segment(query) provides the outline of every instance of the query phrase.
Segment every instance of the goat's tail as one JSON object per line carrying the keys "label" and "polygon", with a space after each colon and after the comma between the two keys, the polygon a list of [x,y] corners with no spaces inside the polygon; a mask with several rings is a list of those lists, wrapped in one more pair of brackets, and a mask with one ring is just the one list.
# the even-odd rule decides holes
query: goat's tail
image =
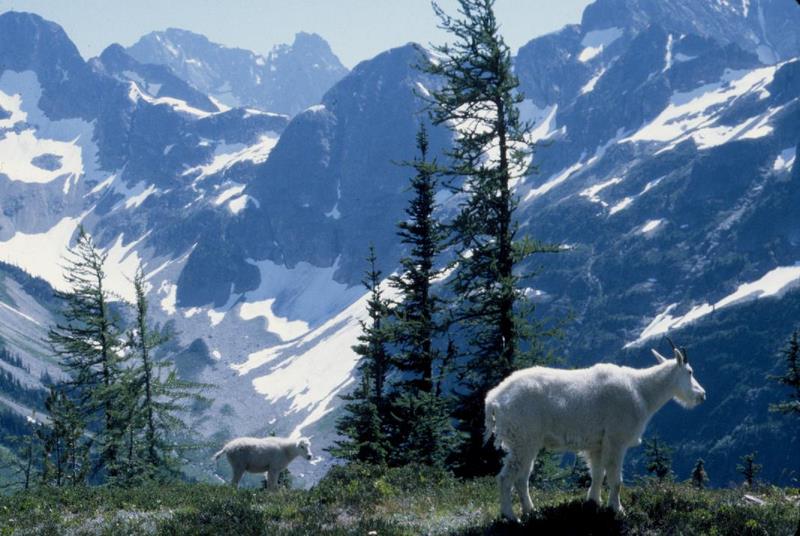
{"label": "goat's tail", "polygon": [[217,452],[213,455],[212,460],[216,462],[221,455],[225,452],[225,448],[223,447],[222,449]]}
{"label": "goat's tail", "polygon": [[487,444],[495,432],[496,420],[496,412],[498,408],[497,403],[493,400],[486,399],[485,406],[485,411],[484,434],[483,438],[484,440],[484,444]]}

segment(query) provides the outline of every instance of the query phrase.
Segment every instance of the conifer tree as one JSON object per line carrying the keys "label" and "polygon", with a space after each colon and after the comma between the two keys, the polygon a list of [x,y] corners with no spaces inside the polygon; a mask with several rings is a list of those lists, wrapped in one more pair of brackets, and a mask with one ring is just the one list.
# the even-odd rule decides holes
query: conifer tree
{"label": "conifer tree", "polygon": [[14,449],[7,452],[0,451],[0,457],[4,458],[0,469],[7,471],[12,475],[6,482],[0,485],[0,489],[20,487],[25,490],[31,488],[35,483],[36,472],[40,472],[42,455],[42,443],[40,439],[40,430],[43,425],[36,418],[35,411],[31,417],[26,419],[26,423],[23,430],[16,434],[3,438]]}
{"label": "conifer tree", "polygon": [[657,436],[652,439],[645,442],[644,449],[647,472],[655,475],[661,481],[672,479],[672,460],[671,462],[672,449],[662,442]]}
{"label": "conifer tree", "polygon": [[441,271],[435,267],[436,258],[442,251],[446,234],[444,227],[434,218],[436,186],[436,163],[428,161],[428,137],[425,127],[421,124],[418,131],[416,142],[419,155],[411,164],[417,173],[411,180],[412,197],[406,210],[408,218],[398,224],[398,235],[403,243],[410,248],[409,254],[401,259],[402,272],[390,278],[392,286],[398,290],[399,296],[396,304],[393,308],[393,341],[397,346],[399,353],[395,357],[394,362],[399,370],[406,373],[404,384],[418,388],[421,392],[433,392],[437,362],[440,358],[434,345],[436,336],[443,330],[438,317],[441,311],[440,301],[432,292],[432,284]]}
{"label": "conifer tree", "polygon": [[460,300],[457,318],[469,344],[461,372],[461,397],[456,415],[467,438],[459,456],[466,474],[484,474],[499,468],[499,452],[483,443],[483,402],[486,392],[518,367],[529,364],[527,350],[539,348],[531,331],[525,328],[530,311],[520,284],[522,278],[514,268],[535,252],[556,250],[518,237],[518,226],[514,217],[519,201],[511,189],[514,183],[528,173],[533,150],[529,135],[531,125],[521,120],[518,107],[524,98],[517,90],[519,83],[513,72],[511,51],[502,38],[493,10],[494,0],[458,0],[460,18],[450,16],[434,3],[434,9],[442,28],[453,36],[453,43],[436,47],[437,59],[424,64],[423,70],[442,79],[442,88],[431,93],[430,110],[435,124],[443,124],[454,130],[455,145],[448,155],[452,163],[446,173],[451,177],[449,186],[465,198],[452,225],[458,263],[452,286],[455,296]]}
{"label": "conifer tree", "polygon": [[[770,377],[789,389],[788,400],[770,405],[770,410],[787,415],[793,415],[800,419],[800,333],[795,329],[786,348],[783,352],[786,362],[786,371],[781,376],[772,376]],[[798,524],[796,529],[795,536],[800,536],[800,519],[798,519]]]}
{"label": "conifer tree", "polygon": [[120,351],[121,347],[119,320],[110,307],[110,293],[104,286],[106,279],[104,268],[106,257],[95,245],[91,238],[81,226],[76,244],[67,255],[64,276],[70,291],[56,293],[65,302],[62,314],[64,320],[49,331],[49,342],[61,360],[62,368],[71,376],[66,385],[77,397],[76,402],[82,412],[82,417],[92,424],[99,453],[98,467],[114,478],[119,472],[120,453],[123,443],[125,426],[121,416],[124,384],[121,380],[123,367]]}
{"label": "conifer tree", "polygon": [[792,335],[787,346],[782,352],[785,358],[786,366],[786,370],[781,376],[772,376],[770,377],[789,389],[788,400],[770,405],[770,410],[789,415],[793,415],[800,418],[800,333],[796,330]]}
{"label": "conifer tree", "polygon": [[428,160],[429,141],[425,127],[421,123],[415,140],[419,154],[411,164],[417,174],[411,179],[412,197],[406,210],[407,219],[398,224],[398,234],[402,243],[409,247],[409,254],[400,260],[402,272],[390,278],[391,284],[398,292],[398,298],[392,309],[392,343],[397,352],[392,363],[400,371],[399,380],[392,385],[391,416],[393,464],[399,465],[414,462],[431,465],[443,465],[452,447],[454,435],[449,417],[449,401],[442,397],[441,381],[444,373],[445,358],[435,346],[443,331],[441,300],[431,291],[434,280],[442,272],[435,267],[436,259],[443,249],[447,231],[435,218],[436,164]]}
{"label": "conifer tree", "polygon": [[36,433],[42,445],[43,457],[41,480],[43,484],[58,486],[70,485],[74,486],[84,483],[90,471],[90,461],[89,457],[90,443],[86,433],[84,420],[75,403],[69,396],[64,385],[51,385],[44,405],[50,419],[50,424],[38,426]]}
{"label": "conifer tree", "polygon": [[181,416],[193,402],[206,399],[201,392],[211,386],[179,379],[172,362],[167,359],[155,360],[155,355],[160,346],[169,340],[169,335],[153,329],[149,323],[144,271],[140,266],[133,280],[136,299],[134,328],[128,332],[128,346],[133,364],[127,371],[130,376],[129,384],[128,425],[128,473],[144,472],[144,476],[165,476],[177,470],[177,456],[182,449],[176,442],[177,436],[189,430]]}
{"label": "conifer tree", "polygon": [[691,478],[692,485],[699,489],[704,489],[709,481],[708,476],[705,470],[704,464],[704,460],[701,458],[697,460],[697,461],[692,471]]}
{"label": "conifer tree", "polygon": [[757,475],[761,472],[763,466],[755,462],[757,453],[754,452],[740,457],[740,464],[738,464],[736,468],[739,473],[742,474],[745,480],[745,484],[752,489],[756,484]]}
{"label": "conifer tree", "polygon": [[358,387],[352,392],[341,397],[345,402],[342,416],[337,420],[336,427],[337,431],[343,439],[337,440],[329,450],[335,457],[350,461],[359,461],[383,466],[387,462],[388,446],[388,441],[385,431],[385,427],[379,415],[377,407],[374,401],[370,372],[367,367],[359,367],[360,379]]}
{"label": "conifer tree", "polygon": [[362,332],[358,338],[359,342],[352,348],[361,358],[358,368],[360,379],[358,387],[351,393],[342,397],[346,402],[342,415],[336,424],[337,432],[344,438],[335,442],[330,451],[336,457],[353,461],[360,461],[377,464],[385,464],[387,460],[388,446],[387,429],[387,402],[386,381],[390,365],[390,355],[388,349],[390,337],[386,321],[389,314],[389,307],[380,287],[381,273],[377,268],[374,247],[370,246],[367,259],[368,269],[362,282],[369,293],[367,304],[368,321],[360,321]]}

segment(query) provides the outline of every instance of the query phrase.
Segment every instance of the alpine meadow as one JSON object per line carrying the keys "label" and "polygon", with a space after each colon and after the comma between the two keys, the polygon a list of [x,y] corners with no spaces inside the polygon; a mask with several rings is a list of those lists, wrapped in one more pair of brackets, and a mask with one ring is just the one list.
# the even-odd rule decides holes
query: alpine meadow
{"label": "alpine meadow", "polygon": [[800,46],[800,4],[789,0],[451,0],[207,3],[183,0],[166,4],[0,0],[0,534],[265,535],[800,535]]}

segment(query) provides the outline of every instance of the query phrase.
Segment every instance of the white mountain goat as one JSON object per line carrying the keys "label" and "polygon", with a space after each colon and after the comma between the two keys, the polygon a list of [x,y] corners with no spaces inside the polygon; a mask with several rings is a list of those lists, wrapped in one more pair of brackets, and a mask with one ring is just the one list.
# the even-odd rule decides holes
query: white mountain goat
{"label": "white mountain goat", "polygon": [[310,449],[310,442],[307,438],[293,439],[277,437],[256,438],[250,437],[242,437],[231,440],[212,457],[215,461],[223,454],[225,454],[233,470],[232,485],[238,487],[239,482],[245,471],[255,473],[265,473],[268,489],[276,489],[278,485],[278,477],[294,458],[301,455],[310,461],[312,457]]}
{"label": "white mountain goat", "polygon": [[650,418],[671,399],[690,409],[706,399],[705,389],[695,380],[684,350],[674,347],[674,359],[669,359],[652,350],[660,364],[649,368],[637,369],[609,364],[598,364],[589,368],[574,370],[563,370],[541,367],[534,367],[514,372],[488,393],[485,402],[485,440],[495,435],[495,444],[506,451],[503,468],[498,476],[502,513],[507,519],[515,520],[512,505],[512,485],[521,498],[523,513],[528,514],[533,508],[528,489],[529,477],[537,454],[543,447],[555,451],[572,451],[581,453],[589,462],[592,482],[587,498],[600,505],[602,480],[607,477],[609,488],[609,506],[619,512],[624,512],[620,503],[621,470],[626,449],[641,444],[641,437]]}

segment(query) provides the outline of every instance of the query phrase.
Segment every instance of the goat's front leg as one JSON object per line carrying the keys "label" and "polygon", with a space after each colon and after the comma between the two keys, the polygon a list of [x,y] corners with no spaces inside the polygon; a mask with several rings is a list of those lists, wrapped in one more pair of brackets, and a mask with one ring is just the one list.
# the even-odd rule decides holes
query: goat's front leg
{"label": "goat's front leg", "polygon": [[608,479],[609,491],[609,496],[608,503],[611,508],[620,514],[624,514],[624,510],[621,504],[620,497],[620,492],[622,481],[622,464],[626,450],[623,449],[619,452],[610,454],[606,462],[606,474]]}
{"label": "goat's front leg", "polygon": [[604,468],[602,462],[602,456],[600,452],[593,451],[588,453],[589,463],[591,474],[591,485],[586,500],[595,502],[598,506],[601,505],[601,492],[603,481],[605,474]]}
{"label": "goat's front leg", "polygon": [[269,468],[267,475],[267,488],[270,490],[276,490],[278,487],[278,481],[281,470],[277,469]]}

